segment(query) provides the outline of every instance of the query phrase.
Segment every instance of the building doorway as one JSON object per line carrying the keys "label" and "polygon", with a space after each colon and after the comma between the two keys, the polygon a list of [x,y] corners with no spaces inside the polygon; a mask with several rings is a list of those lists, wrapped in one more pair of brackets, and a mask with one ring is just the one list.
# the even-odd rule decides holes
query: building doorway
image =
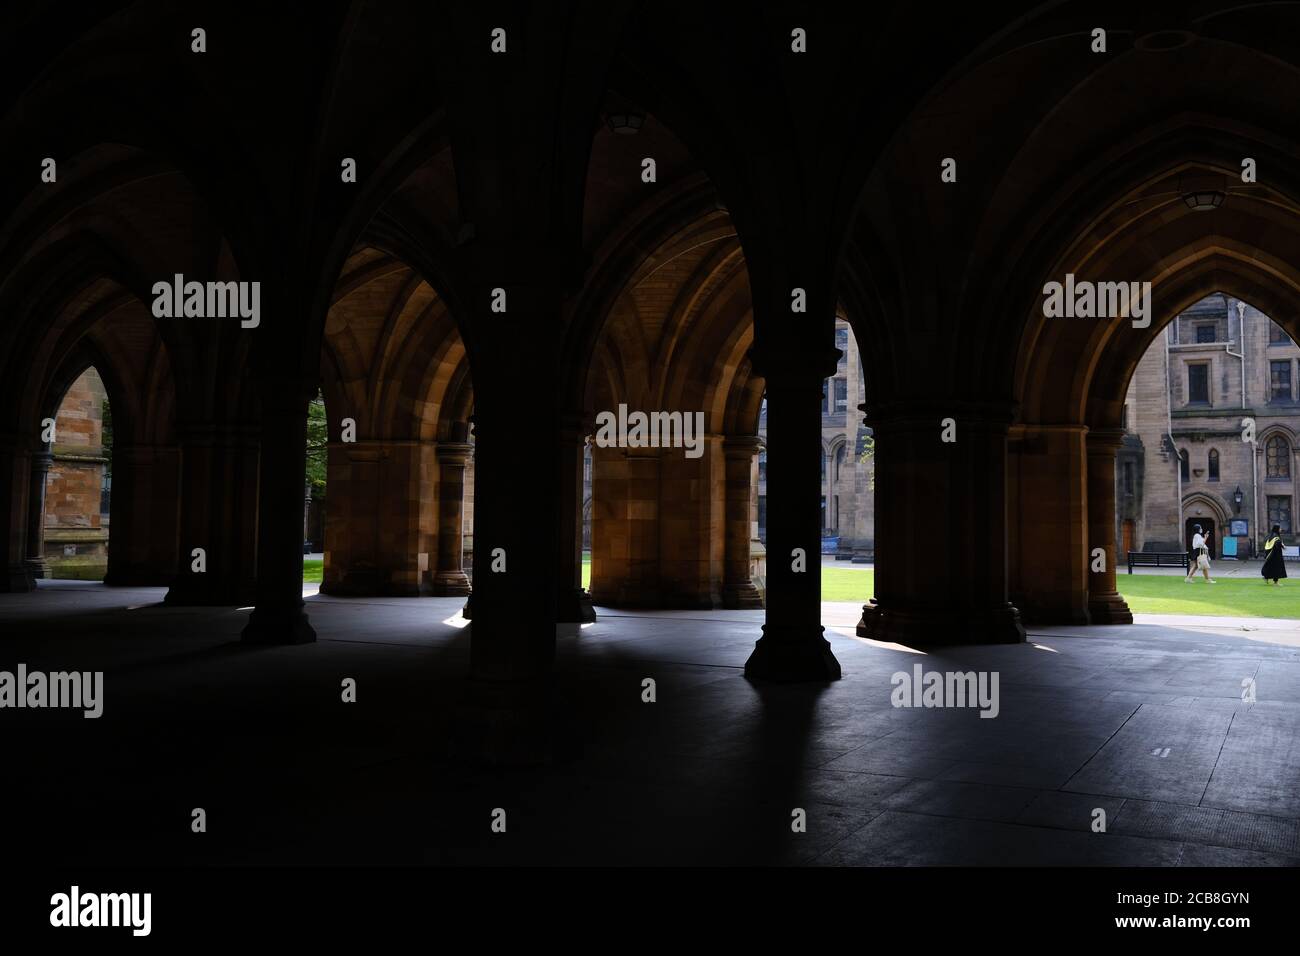
{"label": "building doorway", "polygon": [[1212,517],[1199,516],[1185,520],[1185,542],[1186,548],[1190,553],[1192,546],[1192,542],[1196,526],[1200,525],[1211,559],[1217,558],[1217,538],[1215,521]]}

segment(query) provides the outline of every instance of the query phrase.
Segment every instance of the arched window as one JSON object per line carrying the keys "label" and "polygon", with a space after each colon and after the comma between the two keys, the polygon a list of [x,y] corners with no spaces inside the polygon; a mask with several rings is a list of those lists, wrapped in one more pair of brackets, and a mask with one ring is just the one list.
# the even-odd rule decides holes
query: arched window
{"label": "arched window", "polygon": [[1220,460],[1218,451],[1212,448],[1208,454],[1208,481],[1217,483],[1220,479]]}
{"label": "arched window", "polygon": [[1180,466],[1180,476],[1182,481],[1186,483],[1190,479],[1189,456],[1188,450],[1184,449],[1179,452]]}
{"label": "arched window", "polygon": [[1274,436],[1268,440],[1265,447],[1266,455],[1266,480],[1289,480],[1291,476],[1290,458],[1291,454],[1290,445],[1283,436]]}

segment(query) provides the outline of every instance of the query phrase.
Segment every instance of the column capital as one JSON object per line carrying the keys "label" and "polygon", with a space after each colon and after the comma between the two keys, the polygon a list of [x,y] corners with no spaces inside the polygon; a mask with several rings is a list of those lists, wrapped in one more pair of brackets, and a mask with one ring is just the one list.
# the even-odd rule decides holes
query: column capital
{"label": "column capital", "polygon": [[286,372],[282,374],[261,374],[256,377],[254,382],[263,410],[296,411],[299,404],[303,405],[304,413],[306,404],[315,398],[320,390],[320,376],[302,376]]}
{"label": "column capital", "polygon": [[593,417],[582,411],[567,410],[560,413],[559,418],[559,428],[561,440],[569,444],[582,444],[587,435],[591,434],[595,429]]}
{"label": "column capital", "polygon": [[260,426],[255,424],[241,423],[222,423],[206,421],[177,422],[176,431],[179,444],[214,445],[220,446],[243,445],[257,442],[260,437]]}
{"label": "column capital", "polygon": [[466,442],[438,442],[435,447],[435,454],[437,461],[442,464],[465,466],[473,446]]}
{"label": "column capital", "polygon": [[750,458],[759,452],[764,446],[762,439],[756,435],[737,435],[733,436],[724,436],[723,445],[724,455],[729,458]]}
{"label": "column capital", "polygon": [[614,451],[622,454],[623,457],[629,460],[658,461],[663,457],[664,448],[657,448],[648,446],[640,447],[614,447]]}
{"label": "column capital", "polygon": [[1100,428],[1089,430],[1086,438],[1088,455],[1113,455],[1123,444],[1125,433],[1123,429],[1117,428]]}
{"label": "column capital", "polygon": [[944,418],[953,418],[959,426],[974,427],[1005,432],[1010,428],[1018,413],[1019,404],[1011,400],[988,400],[957,397],[949,398],[936,397],[888,402],[865,403],[858,406],[864,415],[863,422],[875,431],[888,430],[916,431],[935,429]]}
{"label": "column capital", "polygon": [[783,343],[769,343],[762,345],[756,343],[748,352],[749,359],[756,373],[766,379],[768,389],[815,383],[819,386],[821,381],[834,375],[838,367],[840,350],[828,344],[823,348],[809,342],[797,347],[783,347]]}

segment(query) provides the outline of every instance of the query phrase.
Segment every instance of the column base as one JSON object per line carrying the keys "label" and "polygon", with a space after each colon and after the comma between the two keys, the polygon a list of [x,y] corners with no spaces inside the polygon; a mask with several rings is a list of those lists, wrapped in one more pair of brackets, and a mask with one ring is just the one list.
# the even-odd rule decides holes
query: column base
{"label": "column base", "polygon": [[197,575],[187,576],[173,579],[168,591],[163,600],[164,604],[176,606],[244,606],[254,603],[255,585],[251,582],[244,584],[231,584],[224,582],[200,582]]}
{"label": "column base", "polygon": [[765,606],[763,596],[751,581],[740,585],[724,585],[722,592],[722,603],[724,608],[731,609],[761,609]]}
{"label": "column base", "polygon": [[150,571],[146,569],[130,569],[124,570],[110,568],[103,581],[105,586],[114,587],[167,587],[174,579],[174,572]]}
{"label": "column base", "polygon": [[567,588],[561,590],[557,597],[557,618],[556,623],[593,623],[598,619],[592,603],[590,594],[583,588]]}
{"label": "column base", "polygon": [[780,682],[828,681],[841,679],[841,666],[831,651],[829,642],[822,636],[824,630],[819,624],[815,629],[783,628],[765,624],[762,628],[763,633],[745,665],[744,675],[747,679]]}
{"label": "column base", "polygon": [[1005,644],[1026,642],[1026,633],[1017,608],[1010,604],[989,610],[977,610],[954,612],[939,610],[901,610],[884,607],[874,600],[863,607],[863,614],[856,628],[857,635],[869,639],[908,646],[945,645]]}
{"label": "column base", "polygon": [[317,593],[338,597],[354,598],[363,597],[388,597],[413,598],[432,596],[432,592],[423,591],[418,584],[398,583],[390,582],[381,586],[353,586],[346,582],[329,584],[322,582]]}
{"label": "column base", "polygon": [[24,563],[28,573],[32,578],[37,580],[50,578],[52,569],[49,563],[42,559],[29,559]]}
{"label": "column base", "polygon": [[432,584],[432,596],[468,596],[471,590],[469,579],[463,571],[440,571],[435,574]]}
{"label": "column base", "polygon": [[252,645],[290,645],[316,642],[316,633],[310,624],[307,613],[300,607],[278,608],[255,607],[241,635],[241,642]]}
{"label": "column base", "polygon": [[1030,607],[1020,609],[1022,623],[1031,626],[1087,626],[1094,623],[1087,608],[1038,608]]}
{"label": "column base", "polygon": [[663,609],[671,606],[658,586],[644,586],[622,584],[616,587],[602,590],[592,589],[592,601],[606,607],[634,609]]}
{"label": "column base", "polygon": [[1103,625],[1133,624],[1133,616],[1129,607],[1122,597],[1116,592],[1112,592],[1091,597],[1088,606],[1092,624]]}
{"label": "column base", "polygon": [[23,564],[9,566],[0,578],[0,592],[7,593],[26,593],[36,590],[36,584],[30,570]]}
{"label": "column base", "polygon": [[554,721],[548,684],[538,681],[515,681],[495,682],[471,680],[465,697],[453,711],[449,752],[452,759],[481,766],[506,767],[526,767],[546,765],[552,762],[554,750],[553,731]]}
{"label": "column base", "polygon": [[391,594],[391,575],[389,570],[385,568],[362,567],[346,569],[331,582],[322,581],[319,591],[333,596],[348,597],[404,596]]}

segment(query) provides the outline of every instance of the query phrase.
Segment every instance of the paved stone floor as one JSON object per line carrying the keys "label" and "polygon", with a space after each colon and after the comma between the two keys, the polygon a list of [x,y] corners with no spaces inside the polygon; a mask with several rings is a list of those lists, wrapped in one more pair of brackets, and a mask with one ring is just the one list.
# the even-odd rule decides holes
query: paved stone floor
{"label": "paved stone floor", "polygon": [[[489,771],[456,764],[444,756],[452,704],[463,694],[469,644],[457,599],[308,599],[319,642],[302,647],[246,648],[236,642],[247,610],[163,608],[160,589],[117,589],[60,581],[29,595],[0,595],[0,670],[105,670],[105,713],[98,721],[60,711],[0,710],[6,848],[70,863],[788,863],[870,865],[1296,865],[1300,855],[1300,622],[1270,621],[1209,628],[1184,617],[1173,627],[1149,617],[1130,627],[1036,629],[1027,645],[918,651],[856,639],[854,605],[825,604],[824,619],[845,679],[825,686],[757,686],[741,676],[762,612],[602,612],[600,621],[559,638],[560,752],[547,769]],[[924,670],[998,672],[999,715],[986,720],[974,709],[894,708],[891,675],[920,663]],[[358,681],[358,703],[342,704],[339,684],[348,676]],[[194,807],[207,810],[208,833],[189,831]],[[506,809],[507,833],[491,833],[491,812]],[[790,832],[793,809],[806,810],[807,833]],[[656,679],[657,702],[640,700],[645,677]],[[1256,703],[1242,702],[1244,679],[1254,680]],[[1097,809],[1106,812],[1106,833],[1091,831]]]}

